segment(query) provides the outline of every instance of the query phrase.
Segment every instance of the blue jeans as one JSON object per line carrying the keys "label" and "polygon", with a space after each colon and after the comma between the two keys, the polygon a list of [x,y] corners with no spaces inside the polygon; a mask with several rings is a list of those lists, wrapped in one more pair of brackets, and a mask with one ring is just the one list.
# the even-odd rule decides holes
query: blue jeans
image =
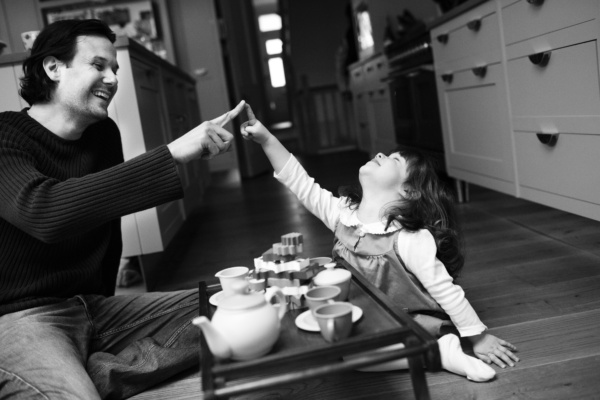
{"label": "blue jeans", "polygon": [[198,296],[196,290],[174,292],[158,292],[108,297],[92,295],[78,296],[57,304],[39,307],[6,315],[0,317],[0,399],[73,399],[82,400],[127,398],[175,374],[198,364],[199,358],[199,329],[190,323],[198,314]]}

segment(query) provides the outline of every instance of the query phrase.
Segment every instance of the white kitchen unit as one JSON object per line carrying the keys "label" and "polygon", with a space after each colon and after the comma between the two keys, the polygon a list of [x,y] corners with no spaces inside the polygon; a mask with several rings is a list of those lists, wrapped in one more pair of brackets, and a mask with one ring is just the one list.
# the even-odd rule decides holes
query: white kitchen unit
{"label": "white kitchen unit", "polygon": [[[168,143],[200,123],[194,80],[180,70],[128,38],[118,38],[116,44],[119,67],[119,89],[109,107],[109,115],[117,124],[121,132],[125,160],[138,156],[157,146]],[[179,230],[187,216],[200,204],[202,194],[210,179],[207,163],[201,161],[179,166],[186,195],[184,200],[175,201],[150,209],[122,217],[123,247],[123,257],[141,256],[163,251]],[[19,78],[22,74],[21,64],[27,53],[12,53],[0,57],[0,85],[4,89],[0,101],[0,111],[16,111],[28,106],[18,95]]]}
{"label": "white kitchen unit", "polygon": [[[486,2],[478,1],[474,7],[434,28],[432,34],[440,107],[442,114],[448,168],[450,176],[600,221],[600,161],[598,157],[600,146],[600,88],[598,48],[600,0],[492,0]],[[488,66],[486,75],[478,83],[474,76],[468,76],[468,67]],[[484,30],[486,20],[496,27],[492,33],[485,35],[485,43],[475,42],[475,37]],[[481,17],[480,30],[469,33],[468,23]],[[451,48],[453,36],[457,37],[455,50]]]}
{"label": "white kitchen unit", "polygon": [[516,194],[514,161],[508,100],[506,86],[500,26],[496,3],[492,1],[483,4],[432,30],[431,34],[441,119],[444,141],[445,157],[448,174],[456,179],[473,183],[513,195]]}

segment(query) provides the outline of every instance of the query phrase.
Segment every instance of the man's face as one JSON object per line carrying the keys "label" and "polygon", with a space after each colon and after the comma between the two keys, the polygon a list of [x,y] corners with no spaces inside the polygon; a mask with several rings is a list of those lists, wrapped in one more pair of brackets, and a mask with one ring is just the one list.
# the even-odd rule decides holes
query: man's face
{"label": "man's face", "polygon": [[73,60],[67,64],[60,64],[61,72],[57,87],[53,95],[53,102],[58,105],[66,112],[68,117],[90,124],[108,117],[108,107],[117,90],[118,84],[116,74],[118,67],[116,56],[116,51],[113,45],[107,38],[94,36],[80,36],[77,40],[76,51]]}

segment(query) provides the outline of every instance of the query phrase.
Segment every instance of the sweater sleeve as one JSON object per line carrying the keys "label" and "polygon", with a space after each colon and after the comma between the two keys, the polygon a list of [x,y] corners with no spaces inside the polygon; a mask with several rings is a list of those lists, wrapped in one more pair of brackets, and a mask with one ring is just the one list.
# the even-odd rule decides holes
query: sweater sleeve
{"label": "sweater sleeve", "polygon": [[23,231],[44,242],[51,243],[88,231],[102,224],[128,214],[159,205],[182,196],[183,191],[174,161],[167,147],[161,146],[140,156],[101,171],[61,180],[46,176],[37,168],[37,161],[27,149],[18,146],[14,143],[3,143],[0,147],[0,216]]}
{"label": "sweater sleeve", "polygon": [[274,173],[274,177],[291,190],[308,210],[318,218],[332,231],[335,229],[335,225],[340,215],[340,206],[343,201],[341,198],[336,197],[330,192],[322,188],[315,182],[314,178],[310,177],[302,166],[292,154],[286,164],[278,174]]}
{"label": "sweater sleeve", "polygon": [[436,258],[436,247],[434,239],[430,232],[426,230],[414,232],[401,231],[398,237],[398,250],[407,267],[417,278],[428,292],[449,316],[462,337],[477,335],[487,329],[481,321],[473,308],[466,298],[464,291],[459,285],[454,284],[443,263]]}

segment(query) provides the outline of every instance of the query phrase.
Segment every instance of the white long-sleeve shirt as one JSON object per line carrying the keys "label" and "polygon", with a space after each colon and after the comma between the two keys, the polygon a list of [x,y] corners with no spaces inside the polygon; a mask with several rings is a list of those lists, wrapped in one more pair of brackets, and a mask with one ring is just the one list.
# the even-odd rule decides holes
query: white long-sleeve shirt
{"label": "white long-sleeve shirt", "polygon": [[279,173],[274,174],[275,178],[288,187],[311,213],[323,221],[328,228],[333,231],[338,221],[347,226],[359,226],[365,233],[376,234],[383,234],[399,230],[397,246],[400,258],[404,261],[406,268],[417,277],[426,290],[448,315],[462,337],[481,334],[486,328],[465,296],[463,289],[454,283],[442,262],[436,258],[436,245],[433,237],[429,231],[424,229],[416,232],[410,232],[403,230],[399,224],[392,225],[386,230],[383,222],[376,222],[365,224],[361,223],[355,210],[350,209],[345,198],[336,197],[330,192],[322,188],[307,173],[294,156],[291,156]]}

